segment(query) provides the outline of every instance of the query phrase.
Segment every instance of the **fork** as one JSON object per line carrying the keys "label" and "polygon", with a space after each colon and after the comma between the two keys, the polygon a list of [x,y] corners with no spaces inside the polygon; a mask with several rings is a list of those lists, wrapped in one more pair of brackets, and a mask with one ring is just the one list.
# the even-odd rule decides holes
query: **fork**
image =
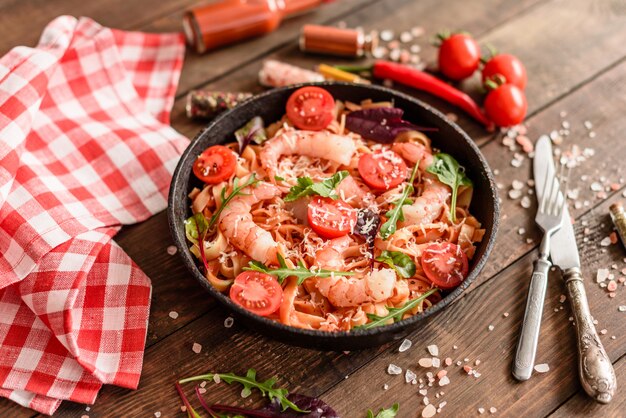
{"label": "fork", "polygon": [[547,286],[548,272],[552,264],[549,260],[550,246],[550,236],[560,229],[562,224],[562,217],[567,191],[561,195],[560,189],[565,164],[561,164],[560,175],[549,178],[547,171],[542,194],[535,220],[544,233],[539,249],[539,258],[535,261],[523,320],[512,372],[514,377],[521,381],[529,379],[533,370],[535,359],[545,296]]}

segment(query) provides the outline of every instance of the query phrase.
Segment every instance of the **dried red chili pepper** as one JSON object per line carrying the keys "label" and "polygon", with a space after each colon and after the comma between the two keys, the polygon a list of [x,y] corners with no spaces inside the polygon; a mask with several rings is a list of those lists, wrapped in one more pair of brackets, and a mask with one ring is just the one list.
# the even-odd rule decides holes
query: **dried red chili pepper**
{"label": "dried red chili pepper", "polygon": [[494,125],[485,115],[477,103],[469,96],[465,93],[437,78],[427,73],[405,65],[386,61],[377,61],[371,68],[361,67],[336,67],[346,71],[358,71],[371,70],[374,77],[382,79],[387,79],[427,92],[444,100],[449,103],[462,109],[473,118],[489,129],[492,129]]}

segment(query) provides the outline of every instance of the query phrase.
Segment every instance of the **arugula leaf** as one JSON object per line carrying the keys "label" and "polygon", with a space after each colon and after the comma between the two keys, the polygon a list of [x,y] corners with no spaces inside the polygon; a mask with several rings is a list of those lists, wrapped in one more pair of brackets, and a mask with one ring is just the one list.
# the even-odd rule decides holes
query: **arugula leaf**
{"label": "arugula leaf", "polygon": [[413,184],[419,164],[419,160],[412,170],[411,176],[401,196],[394,204],[394,208],[388,211],[385,215],[389,219],[380,227],[380,234],[382,239],[385,240],[394,233],[396,232],[398,221],[404,221],[404,217],[402,207],[407,204],[411,204],[413,202],[408,197],[414,190]]}
{"label": "arugula leaf", "polygon": [[373,314],[366,314],[371,321],[371,322],[352,328],[354,329],[368,329],[385,325],[388,321],[393,319],[394,322],[401,321],[403,314],[413,309],[417,306],[424,300],[438,290],[437,288],[432,288],[418,297],[407,302],[401,308],[387,307],[388,313],[387,315],[381,316]]}
{"label": "arugula leaf", "polygon": [[275,175],[274,178],[277,181],[285,181],[285,178],[281,177],[282,176]]}
{"label": "arugula leaf", "polygon": [[398,251],[392,251],[384,250],[379,257],[374,260],[381,262],[394,269],[401,277],[406,278],[411,278],[414,274],[415,276],[416,266],[413,260],[406,254],[402,252]]}
{"label": "arugula leaf", "polygon": [[239,145],[239,153],[240,155],[250,142],[253,142],[259,145],[263,143],[267,138],[266,132],[265,132],[263,119],[257,115],[234,133]]}
{"label": "arugula leaf", "polygon": [[375,417],[374,414],[371,410],[368,410],[368,413],[367,418],[393,418],[397,416],[397,413],[399,409],[399,404],[395,403],[392,407],[387,409],[383,409],[381,408]]}
{"label": "arugula leaf", "polygon": [[199,236],[204,236],[208,229],[209,229],[209,225],[206,220],[205,216],[201,213],[197,213],[184,221],[185,231],[187,236],[195,240],[199,240]]}
{"label": "arugula leaf", "polygon": [[458,190],[459,186],[472,186],[472,182],[467,176],[464,169],[451,155],[443,153],[438,153],[433,156],[433,163],[428,167],[426,171],[437,176],[439,181],[451,187],[452,191],[450,210],[450,218],[454,223],[456,220],[456,205]]}
{"label": "arugula leaf", "polygon": [[285,279],[293,276],[298,278],[298,285],[302,284],[306,279],[312,277],[325,278],[333,276],[351,276],[355,274],[354,272],[337,271],[312,268],[308,270],[300,259],[298,263],[298,267],[294,268],[288,268],[284,259],[279,253],[277,256],[280,264],[280,268],[272,269],[257,261],[250,261],[248,267],[244,267],[243,270],[250,271],[256,271],[276,276],[278,280],[278,282],[282,284]]}
{"label": "arugula leaf", "polygon": [[279,401],[283,411],[289,408],[297,412],[306,413],[310,412],[301,409],[295,404],[287,398],[288,392],[286,389],[273,387],[276,383],[276,378],[270,378],[263,382],[256,381],[256,371],[253,369],[249,369],[244,377],[230,373],[211,373],[187,378],[179,380],[177,385],[189,382],[201,380],[204,381],[211,381],[216,376],[228,384],[239,383],[243,385],[242,396],[248,396],[253,388],[260,390],[261,394],[267,397],[272,401],[276,400]]}
{"label": "arugula leaf", "polygon": [[349,172],[345,170],[336,173],[329,178],[315,184],[312,179],[308,177],[301,177],[297,179],[297,184],[291,188],[288,194],[284,199],[285,202],[290,202],[309,195],[320,195],[325,197],[329,197],[333,199],[338,199],[338,196],[334,189],[340,184],[342,180],[349,176]]}
{"label": "arugula leaf", "polygon": [[235,178],[233,182],[233,189],[231,193],[227,196],[225,195],[226,187],[222,188],[221,193],[221,197],[222,203],[219,209],[214,213],[210,219],[208,226],[209,229],[213,227],[215,223],[219,218],[222,211],[233,198],[238,195],[243,195],[242,190],[243,189],[249,186],[254,185],[260,181],[256,179],[255,173],[253,173],[243,185],[239,185],[239,179]]}

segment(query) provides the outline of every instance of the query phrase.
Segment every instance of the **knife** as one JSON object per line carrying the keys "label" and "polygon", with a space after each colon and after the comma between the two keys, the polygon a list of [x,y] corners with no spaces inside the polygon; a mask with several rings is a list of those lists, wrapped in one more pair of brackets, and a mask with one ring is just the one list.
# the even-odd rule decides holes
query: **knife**
{"label": "knife", "polygon": [[[615,373],[611,362],[599,338],[594,325],[589,308],[580,267],[580,261],[574,231],[566,204],[563,211],[563,222],[561,228],[552,235],[552,242],[550,254],[553,265],[559,266],[562,272],[575,321],[577,336],[580,381],[587,394],[600,403],[609,403],[613,397],[617,385]],[[544,135],[540,137],[536,144],[533,170],[537,199],[541,200],[545,178],[552,178],[555,171],[552,148],[550,138]]]}

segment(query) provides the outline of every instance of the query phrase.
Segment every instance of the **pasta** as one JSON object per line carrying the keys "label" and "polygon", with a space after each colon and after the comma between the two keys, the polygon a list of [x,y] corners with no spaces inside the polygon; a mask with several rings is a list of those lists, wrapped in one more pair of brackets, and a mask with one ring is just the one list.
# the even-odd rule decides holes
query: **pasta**
{"label": "pasta", "polygon": [[[211,180],[189,194],[191,208],[196,220],[188,231],[191,252],[203,262],[207,279],[219,292],[232,292],[240,275],[264,271],[280,284],[280,290],[271,290],[270,295],[280,294],[274,310],[260,314],[289,326],[328,331],[346,331],[369,324],[376,318],[389,318],[383,323],[391,323],[390,308],[404,308],[403,318],[419,313],[441,300],[441,290],[449,289],[439,275],[449,274],[448,281],[462,280],[467,273],[467,260],[471,260],[484,233],[479,222],[469,211],[472,195],[472,185],[461,185],[452,203],[452,190],[429,170],[435,156],[429,139],[423,132],[403,130],[392,144],[377,143],[345,128],[349,113],[365,109],[391,108],[392,103],[368,101],[359,104],[335,101],[332,119],[324,129],[313,131],[296,128],[287,116],[265,128],[267,139],[260,144],[251,143],[238,155],[239,145],[235,142],[225,145],[235,160],[229,178]],[[369,154],[378,165],[390,164],[401,173],[400,180],[390,177],[381,188],[374,187],[363,167],[363,157]],[[258,287],[244,289],[251,310],[267,308],[264,291]],[[399,219],[393,225],[389,224],[394,208]],[[392,232],[385,239],[382,233],[386,224]],[[221,164],[232,157],[222,153]],[[291,268],[300,274],[288,275]],[[413,168],[413,183],[408,179]],[[367,217],[360,226],[362,215]]]}

